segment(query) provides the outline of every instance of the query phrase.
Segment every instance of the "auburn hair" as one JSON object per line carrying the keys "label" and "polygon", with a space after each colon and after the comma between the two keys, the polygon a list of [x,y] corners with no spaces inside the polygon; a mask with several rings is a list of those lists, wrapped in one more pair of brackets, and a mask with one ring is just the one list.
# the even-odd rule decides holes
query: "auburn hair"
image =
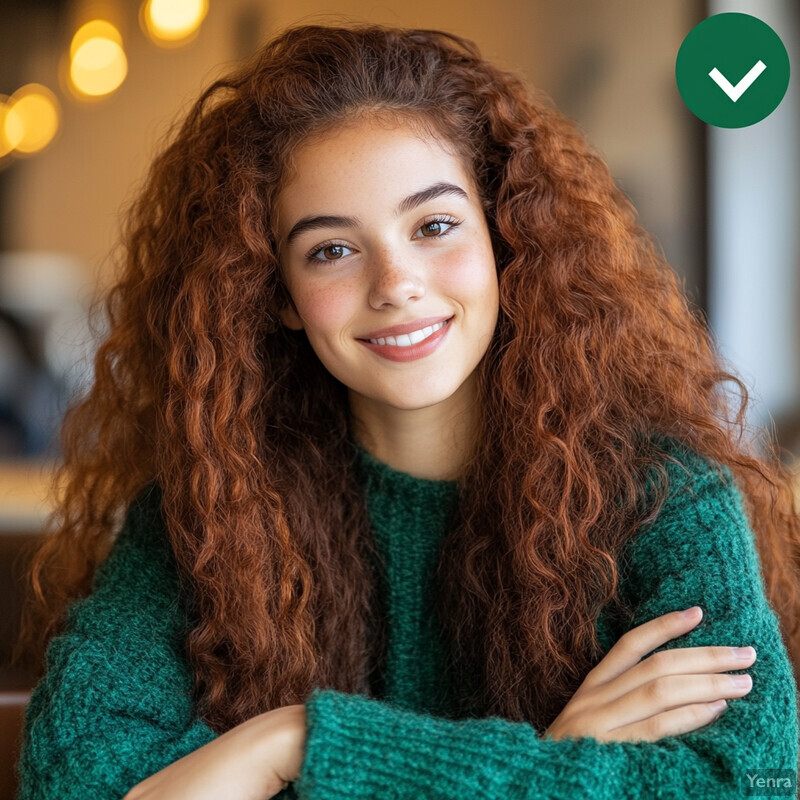
{"label": "auburn hair", "polygon": [[[33,653],[41,670],[43,645],[63,628],[66,606],[89,593],[96,568],[107,555],[126,510],[143,487],[155,481],[163,491],[162,514],[192,622],[186,644],[199,716],[220,732],[273,707],[302,702],[315,685],[371,695],[386,640],[376,600],[372,537],[364,495],[353,479],[347,389],[324,368],[304,334],[281,326],[277,311],[292,301],[281,278],[273,222],[274,204],[298,146],[364,114],[408,122],[456,149],[480,188],[497,264],[500,308],[494,337],[478,367],[480,426],[459,484],[460,504],[437,566],[435,606],[449,648],[447,680],[456,688],[459,715],[496,715],[546,728],[602,656],[594,625],[603,606],[618,602],[619,555],[641,524],[656,517],[667,487],[642,506],[644,477],[652,467],[667,477],[649,434],[667,436],[733,470],[756,539],[765,585],[795,668],[800,662],[799,524],[789,475],[771,438],[765,451],[743,442],[748,390],[720,361],[702,316],[690,304],[675,273],[637,221],[635,210],[574,124],[518,76],[486,62],[473,42],[447,32],[361,24],[338,27],[306,25],[285,30],[229,76],[212,83],[170,135],[124,219],[121,274],[104,301],[109,330],[96,355],[93,386],[66,413],[62,436],[61,494],[46,539],[33,560],[20,649]],[[742,392],[735,416],[730,407],[726,381]]]}

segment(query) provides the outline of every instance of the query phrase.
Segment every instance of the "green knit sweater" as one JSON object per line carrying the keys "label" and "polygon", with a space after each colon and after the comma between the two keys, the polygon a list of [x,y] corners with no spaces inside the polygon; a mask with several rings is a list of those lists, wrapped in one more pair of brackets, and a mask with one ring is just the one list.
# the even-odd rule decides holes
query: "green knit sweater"
{"label": "green knit sweater", "polygon": [[[670,492],[657,520],[636,532],[622,588],[636,606],[632,627],[670,611],[701,604],[705,619],[690,633],[659,648],[722,645],[754,645],[758,660],[746,671],[753,676],[753,689],[744,697],[730,700],[720,719],[695,731],[653,742],[602,743],[590,737],[542,741],[531,724],[492,718],[456,720],[435,714],[443,653],[433,625],[429,589],[437,546],[452,519],[458,498],[455,482],[421,480],[394,470],[360,450],[356,460],[357,474],[365,490],[372,526],[387,570],[386,603],[389,642],[381,699],[316,688],[307,699],[308,738],[299,780],[278,795],[312,800],[422,798],[495,798],[499,799],[740,798],[753,783],[746,775],[768,777],[767,770],[785,770],[795,786],[798,755],[797,689],[775,615],[765,599],[758,555],[731,472],[677,446],[673,449],[687,469],[667,463]],[[134,502],[110,555],[96,574],[93,594],[70,607],[67,630],[49,643],[46,674],[33,693],[27,713],[19,770],[22,800],[108,799],[121,797],[136,783],[212,740],[216,734],[195,715],[191,694],[191,675],[181,647],[184,625],[175,572],[160,516],[157,490]],[[602,623],[597,632],[606,649],[623,633]]]}

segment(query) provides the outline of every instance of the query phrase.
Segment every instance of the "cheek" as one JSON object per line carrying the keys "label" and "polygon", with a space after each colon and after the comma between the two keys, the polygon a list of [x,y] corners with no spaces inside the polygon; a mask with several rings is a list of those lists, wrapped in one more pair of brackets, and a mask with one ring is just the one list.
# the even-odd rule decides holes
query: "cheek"
{"label": "cheek", "polygon": [[466,301],[477,299],[485,302],[495,297],[498,292],[497,272],[492,251],[474,247],[469,249],[465,249],[457,254],[443,266],[442,276],[457,299],[460,295]]}
{"label": "cheek", "polygon": [[316,334],[334,333],[349,322],[353,313],[353,294],[346,285],[327,283],[305,287],[296,299],[298,310],[307,327],[307,332],[311,338]]}

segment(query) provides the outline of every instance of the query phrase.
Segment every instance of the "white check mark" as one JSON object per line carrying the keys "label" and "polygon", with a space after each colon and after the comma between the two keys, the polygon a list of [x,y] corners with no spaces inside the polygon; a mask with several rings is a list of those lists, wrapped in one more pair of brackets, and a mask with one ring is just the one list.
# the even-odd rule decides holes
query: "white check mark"
{"label": "white check mark", "polygon": [[766,66],[760,59],[741,79],[734,87],[725,76],[715,67],[711,71],[709,75],[731,100],[735,103],[765,69]]}

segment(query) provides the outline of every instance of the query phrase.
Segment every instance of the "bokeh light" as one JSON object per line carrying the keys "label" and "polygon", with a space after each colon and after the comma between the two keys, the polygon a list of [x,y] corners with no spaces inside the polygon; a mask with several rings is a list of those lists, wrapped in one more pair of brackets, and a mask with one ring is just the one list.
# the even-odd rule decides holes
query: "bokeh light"
{"label": "bokeh light", "polygon": [[8,97],[4,95],[0,95],[0,159],[2,159],[14,150],[17,143],[21,140],[23,132],[20,125],[17,117],[13,117],[9,124],[9,132],[6,134],[5,124],[8,113]]}
{"label": "bokeh light", "polygon": [[94,19],[82,25],[74,35],[71,42],[70,49],[70,58],[74,58],[77,51],[88,41],[92,39],[106,39],[114,42],[122,47],[122,38],[118,29],[110,21],[99,19]]}
{"label": "bokeh light", "polygon": [[164,46],[172,46],[184,44],[194,38],[208,11],[208,0],[147,0],[140,8],[140,21],[143,29],[155,43]]}
{"label": "bokeh light", "polygon": [[54,94],[46,87],[39,84],[27,84],[15,92],[4,104],[4,110],[0,111],[3,131],[0,137],[0,155],[5,147],[9,148],[8,152],[14,151],[23,154],[30,154],[40,151],[50,143],[58,130],[60,117],[59,104]]}
{"label": "bokeh light", "polygon": [[112,93],[121,85],[127,74],[127,59],[124,52],[120,32],[110,23],[103,20],[94,20],[82,26],[73,37],[70,50],[69,80],[71,88],[77,92],[78,96],[100,97]]}

